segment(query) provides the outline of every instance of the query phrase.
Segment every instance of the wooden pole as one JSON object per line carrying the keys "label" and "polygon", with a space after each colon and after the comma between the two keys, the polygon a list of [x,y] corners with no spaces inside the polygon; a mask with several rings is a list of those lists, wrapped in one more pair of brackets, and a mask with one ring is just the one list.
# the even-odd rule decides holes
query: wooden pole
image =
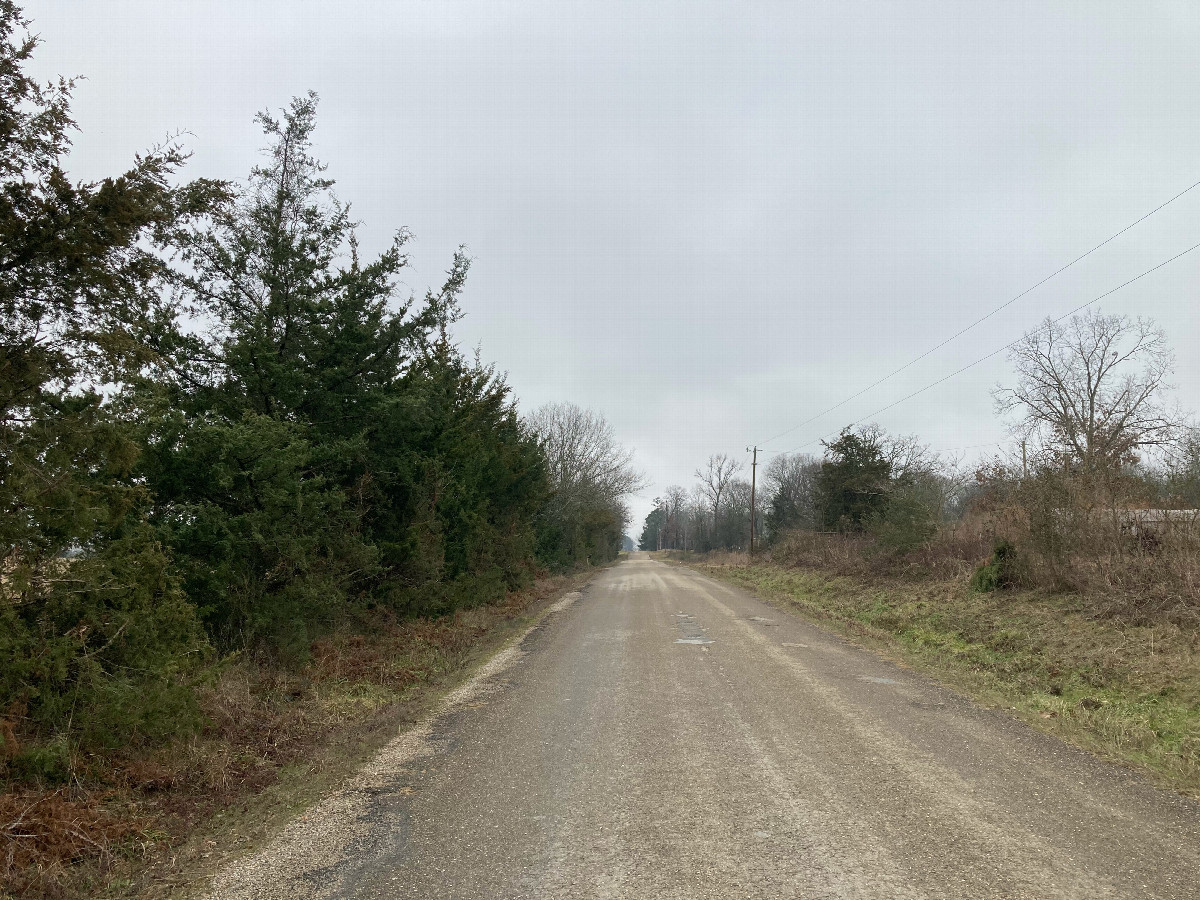
{"label": "wooden pole", "polygon": [[750,554],[753,555],[755,547],[756,513],[756,475],[757,455],[758,449],[755,445],[753,448],[752,467],[752,488],[750,518]]}

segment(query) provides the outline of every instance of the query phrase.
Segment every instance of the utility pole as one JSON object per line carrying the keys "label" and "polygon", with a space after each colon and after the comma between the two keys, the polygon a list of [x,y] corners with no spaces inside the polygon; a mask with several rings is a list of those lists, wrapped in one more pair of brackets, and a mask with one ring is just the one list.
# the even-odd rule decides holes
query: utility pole
{"label": "utility pole", "polygon": [[753,455],[752,460],[752,485],[750,519],[750,554],[753,555],[755,546],[756,506],[756,475],[757,455],[758,449],[755,445],[753,448],[747,448],[747,452],[752,450]]}
{"label": "utility pole", "polygon": [[[662,551],[663,529],[665,515],[658,521],[657,538],[657,550]],[[655,498],[655,511],[661,512],[662,508],[662,504],[660,498]]]}

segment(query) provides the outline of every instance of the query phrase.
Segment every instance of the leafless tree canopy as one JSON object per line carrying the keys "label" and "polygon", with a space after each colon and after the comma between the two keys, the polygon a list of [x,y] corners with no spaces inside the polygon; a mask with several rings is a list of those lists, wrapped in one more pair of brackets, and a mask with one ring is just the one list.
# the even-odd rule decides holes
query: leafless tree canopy
{"label": "leafless tree canopy", "polygon": [[528,425],[541,437],[548,463],[551,485],[559,496],[569,499],[583,497],[615,501],[642,488],[645,483],[644,476],[632,466],[632,452],[620,446],[615,438],[612,426],[598,413],[567,403],[552,403],[541,407],[528,418]]}
{"label": "leafless tree canopy", "polygon": [[682,486],[676,485],[672,485],[665,490],[663,499],[670,516],[678,516],[683,512],[688,500],[688,493]]}
{"label": "leafless tree canopy", "polygon": [[801,485],[812,477],[812,473],[820,467],[820,459],[805,453],[781,453],[772,457],[764,468],[762,479],[767,493],[772,494],[796,485]]}
{"label": "leafless tree canopy", "polygon": [[705,467],[696,470],[695,475],[700,481],[700,486],[710,505],[715,519],[719,519],[722,501],[726,499],[730,485],[734,478],[744,467],[742,462],[723,453],[710,456]]}
{"label": "leafless tree canopy", "polygon": [[1092,313],[1062,323],[1049,320],[1041,327],[1026,334],[1009,353],[1018,375],[1016,387],[996,390],[997,409],[1020,416],[1016,426],[1022,436],[1058,459],[1088,472],[1114,469],[1132,458],[1139,449],[1167,444],[1175,435],[1177,420],[1164,408],[1161,395],[1175,362],[1162,331],[1147,319]]}
{"label": "leafless tree canopy", "polygon": [[871,423],[859,427],[856,432],[867,444],[876,449],[888,463],[891,477],[900,480],[906,480],[927,476],[940,470],[941,463],[925,444],[915,435],[894,435],[889,433],[876,423]]}
{"label": "leafless tree canopy", "polygon": [[665,521],[663,525],[664,535],[663,539],[664,545],[673,548],[686,548],[687,531],[689,520],[688,507],[688,494],[685,488],[678,485],[672,485],[667,488],[662,497],[661,505],[665,513]]}
{"label": "leafless tree canopy", "polygon": [[765,468],[762,480],[762,501],[767,524],[772,528],[802,527],[815,528],[819,526],[820,514],[818,507],[817,480],[821,465],[821,460],[808,454],[793,454],[781,453],[770,459]]}

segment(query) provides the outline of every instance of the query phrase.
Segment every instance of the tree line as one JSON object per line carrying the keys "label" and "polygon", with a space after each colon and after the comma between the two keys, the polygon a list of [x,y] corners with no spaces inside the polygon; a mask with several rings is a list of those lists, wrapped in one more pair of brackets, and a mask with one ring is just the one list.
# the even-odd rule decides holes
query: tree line
{"label": "tree line", "polygon": [[[1091,311],[1062,320],[1049,319],[1017,341],[1008,352],[1015,378],[993,394],[997,412],[1006,417],[1014,440],[1006,448],[974,467],[933,452],[915,436],[893,436],[874,424],[852,426],[824,445],[823,455],[779,454],[769,460],[758,482],[759,510],[754,519],[757,538],[776,544],[795,534],[859,536],[874,553],[896,557],[939,544],[963,552],[993,541],[991,565],[1013,568],[1018,555],[1056,587],[1078,583],[1085,560],[1112,559],[1114,568],[1130,567],[1150,549],[1159,555],[1145,570],[1163,573],[1176,565],[1181,584],[1194,560],[1200,502],[1200,436],[1189,415],[1169,400],[1174,356],[1163,331],[1148,319]],[[645,521],[641,549],[746,550],[751,530],[750,488],[741,460],[717,453],[696,471],[697,482],[690,491],[677,485],[667,489]],[[1173,540],[1177,554],[1162,553]],[[1140,555],[1129,554],[1132,541]]]}
{"label": "tree line", "polygon": [[563,403],[523,418],[505,378],[493,366],[461,352],[452,340],[471,260],[460,248],[440,286],[415,297],[401,292],[410,234],[401,228],[377,256],[361,252],[358,224],[312,151],[317,96],[299,96],[280,114],[257,117],[269,148],[245,184],[179,178],[188,155],[176,141],[151,149],[123,173],[94,183],[74,183],[63,166],[71,145],[71,81],[39,85],[24,72],[37,44],[15,3],[0,0],[0,655],[0,775],[44,775],[73,752],[164,740],[199,726],[195,690],[205,666],[232,653],[251,653],[282,666],[302,664],[312,639],[356,617],[435,615],[501,598],[543,571],[615,559],[629,515],[622,499],[639,481],[604,418]]}
{"label": "tree line", "polygon": [[[834,532],[860,531],[868,527],[881,530],[898,518],[921,514],[943,514],[954,501],[955,477],[940,470],[937,459],[913,437],[893,437],[874,425],[846,431],[827,445],[824,458],[806,454],[777,454],[765,465],[755,487],[755,540],[771,541],[794,529]],[[747,550],[750,538],[752,487],[742,462],[726,454],[714,454],[695,472],[697,482],[690,491],[676,485],[668,488],[648,516],[638,545],[643,550]]]}

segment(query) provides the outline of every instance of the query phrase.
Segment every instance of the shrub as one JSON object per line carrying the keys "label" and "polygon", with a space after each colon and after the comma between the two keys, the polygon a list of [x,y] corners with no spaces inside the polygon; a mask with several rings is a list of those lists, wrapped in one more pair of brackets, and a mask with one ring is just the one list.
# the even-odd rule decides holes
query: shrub
{"label": "shrub", "polygon": [[918,485],[903,485],[892,493],[887,504],[871,523],[869,530],[884,548],[897,553],[906,553],[919,547],[931,540],[937,532],[937,510],[926,498]]}
{"label": "shrub", "polygon": [[978,567],[971,580],[971,589],[978,592],[990,592],[1015,587],[1019,580],[1017,572],[1017,550],[1013,544],[1005,540],[1000,540],[996,544],[991,556]]}
{"label": "shrub", "polygon": [[17,752],[8,763],[10,776],[17,780],[48,785],[63,784],[69,780],[72,768],[72,752],[68,742],[60,738],[44,745],[28,747]]}
{"label": "shrub", "polygon": [[169,573],[169,562],[147,525],[134,523],[116,535],[96,535],[92,549],[74,559],[24,557],[7,586],[12,602],[0,615],[0,709],[17,719],[17,735],[6,734],[5,745],[19,738],[25,746],[12,752],[8,767],[12,776],[48,778],[61,767],[46,760],[69,758],[50,748],[59,744],[88,751],[157,743],[198,728],[200,714],[187,673],[203,658],[207,645],[192,608]]}

